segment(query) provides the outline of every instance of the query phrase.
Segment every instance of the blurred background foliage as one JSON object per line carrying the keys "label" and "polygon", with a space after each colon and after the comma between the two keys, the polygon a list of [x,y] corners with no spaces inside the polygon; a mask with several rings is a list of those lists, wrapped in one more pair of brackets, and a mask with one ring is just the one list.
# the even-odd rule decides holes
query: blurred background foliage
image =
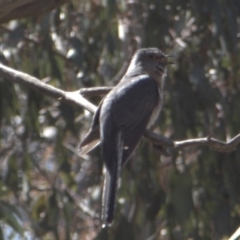
{"label": "blurred background foliage", "polygon": [[[101,230],[100,224],[102,178],[101,171],[102,164],[98,148],[85,158],[79,156],[77,149],[80,139],[87,133],[93,115],[85,110],[64,104],[0,77],[0,122],[1,126],[0,149],[0,239],[89,239],[104,240],[108,239],[141,240],[227,239],[240,225],[240,146],[231,153],[219,153],[205,147],[189,147],[180,152],[170,151],[170,157],[160,156],[147,141],[143,140],[122,173],[114,226],[108,230]],[[145,1],[84,0],[78,1],[72,0],[41,15],[31,13],[34,17],[4,21],[0,13],[0,61],[4,64],[34,76],[49,84],[67,91],[74,91],[83,87],[115,85],[134,51],[141,47],[158,47],[166,53],[174,55],[176,64],[169,67],[166,81],[164,108],[154,130],[176,140],[181,140],[209,136],[225,141],[240,133],[240,0],[151,0]],[[89,99],[96,105],[102,100],[100,96]]]}

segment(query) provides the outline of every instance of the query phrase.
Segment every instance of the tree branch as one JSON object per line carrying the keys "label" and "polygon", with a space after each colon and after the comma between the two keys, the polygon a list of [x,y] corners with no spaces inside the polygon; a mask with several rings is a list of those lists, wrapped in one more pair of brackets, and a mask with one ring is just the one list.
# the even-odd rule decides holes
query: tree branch
{"label": "tree branch", "polygon": [[190,146],[207,146],[219,152],[232,152],[240,142],[240,134],[237,135],[229,141],[228,142],[224,142],[211,137],[210,136],[203,138],[192,139],[180,141],[173,141],[170,139],[162,135],[158,134],[155,133],[148,130],[145,130],[144,137],[148,139],[152,142],[154,147],[162,152],[162,148],[158,149],[158,147],[165,147],[174,148],[179,150]]}
{"label": "tree branch", "polygon": [[105,95],[112,90],[113,87],[94,87],[92,88],[84,88],[80,89],[79,93],[84,96],[87,97],[97,96],[101,95]]}
{"label": "tree branch", "polygon": [[1,5],[0,14],[0,24],[9,21],[13,19],[19,19],[23,18],[34,17],[45,14],[46,13],[70,1],[68,0],[57,0],[59,1],[53,0],[40,0],[42,1],[34,0],[26,0],[12,1],[0,0],[0,7]]}
{"label": "tree branch", "polygon": [[237,135],[229,141],[228,142],[224,142],[216,139],[209,136],[204,138],[193,139],[181,141],[176,141],[175,144],[175,148],[179,149],[184,148],[188,146],[197,146],[204,145],[209,147],[219,152],[229,152],[233,151],[240,142],[240,134]]}
{"label": "tree branch", "polygon": [[[83,96],[89,97],[99,95],[104,95],[108,93],[113,87],[108,87],[84,88],[77,91],[71,92],[67,92],[54,87],[44,83],[40,80],[27,74],[21,72],[5,66],[0,63],[0,76],[14,82],[22,84],[48,96],[59,100],[72,105],[78,106],[87,110],[93,113],[96,111],[97,107],[87,100]],[[153,145],[153,147],[160,151],[163,154],[167,155],[167,152],[163,149],[167,147],[169,148],[182,149],[191,146],[208,146],[216,151],[223,152],[229,152],[233,151],[240,142],[240,134],[237,135],[229,141],[225,142],[209,137],[195,139],[191,139],[180,141],[174,141],[162,135],[146,130],[144,134],[144,137],[151,141]]]}
{"label": "tree branch", "polygon": [[64,91],[49,85],[36,78],[29,75],[5,66],[1,64],[0,65],[0,76],[1,76],[10,80],[14,82],[22,84],[48,96],[59,100],[72,105],[76,105],[88,110],[89,111],[93,113],[96,111],[97,107],[90,102],[81,95],[79,91],[71,92],[66,92]]}

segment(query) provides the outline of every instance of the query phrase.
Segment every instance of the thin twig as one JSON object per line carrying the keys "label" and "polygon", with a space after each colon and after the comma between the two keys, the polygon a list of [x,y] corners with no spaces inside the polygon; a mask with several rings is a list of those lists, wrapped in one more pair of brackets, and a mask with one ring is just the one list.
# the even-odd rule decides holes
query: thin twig
{"label": "thin twig", "polygon": [[174,142],[176,148],[181,149],[179,148],[184,148],[188,146],[195,146],[204,145],[209,147],[219,152],[229,152],[233,151],[240,142],[240,133],[230,140],[231,141],[225,142],[221,141],[214,138],[208,137],[195,139],[191,139],[182,141],[178,141]]}

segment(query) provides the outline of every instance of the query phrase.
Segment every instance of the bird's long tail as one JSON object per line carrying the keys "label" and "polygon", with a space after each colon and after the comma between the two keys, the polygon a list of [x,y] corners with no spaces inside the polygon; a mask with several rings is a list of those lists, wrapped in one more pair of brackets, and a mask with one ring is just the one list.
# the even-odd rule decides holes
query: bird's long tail
{"label": "bird's long tail", "polygon": [[106,167],[106,171],[104,185],[103,191],[102,206],[102,228],[106,227],[111,226],[111,225],[113,221],[116,202],[116,197],[118,185],[118,181],[121,169],[122,163],[123,143],[122,139],[121,132],[119,132],[117,140],[117,146],[115,154],[115,159],[111,159],[111,169],[108,169],[108,167]]}

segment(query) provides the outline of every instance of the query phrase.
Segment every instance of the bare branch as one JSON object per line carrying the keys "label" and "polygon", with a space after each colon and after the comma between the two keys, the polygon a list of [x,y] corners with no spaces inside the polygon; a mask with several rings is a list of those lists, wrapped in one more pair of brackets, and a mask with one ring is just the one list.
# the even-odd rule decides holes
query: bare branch
{"label": "bare branch", "polygon": [[96,106],[94,105],[82,96],[79,92],[80,91],[70,92],[66,92],[42,82],[42,81],[36,78],[29,75],[5,66],[1,64],[0,65],[0,76],[1,76],[10,80],[14,82],[22,84],[35,90],[48,96],[65,102],[69,104],[76,105],[80,106],[80,107],[84,108],[93,113],[96,111]]}
{"label": "bare branch", "polygon": [[[96,111],[97,107],[83,97],[83,95],[89,97],[99,95],[104,95],[108,93],[113,87],[98,87],[94,88],[82,89],[72,92],[66,92],[64,91],[44,83],[40,80],[27,74],[21,72],[5,66],[0,63],[0,76],[8,79],[14,82],[22,84],[48,96],[73,105],[79,106],[93,113]],[[191,146],[208,146],[216,151],[223,152],[230,152],[234,150],[236,146],[240,143],[240,134],[237,135],[229,141],[225,142],[209,137],[195,139],[191,139],[180,141],[174,141],[162,135],[146,130],[144,133],[144,137],[151,141],[155,149],[159,150],[162,154],[167,155],[165,148],[182,149]]]}
{"label": "bare branch", "polygon": [[155,149],[160,150],[160,152],[164,151],[165,150],[160,147],[166,148],[167,147],[177,149],[179,150],[187,147],[194,146],[207,146],[219,152],[232,152],[240,142],[240,134],[237,135],[229,141],[228,142],[224,142],[208,136],[208,137],[203,138],[191,139],[180,141],[173,141],[170,139],[163,136],[150,131],[146,130],[144,134],[144,136],[152,142]]}
{"label": "bare branch", "polygon": [[113,87],[95,87],[91,88],[84,88],[80,89],[80,94],[86,97],[90,97],[95,96],[105,95],[112,90]]}
{"label": "bare branch", "polygon": [[178,149],[187,147],[188,146],[197,146],[204,145],[209,147],[219,152],[229,152],[233,151],[240,142],[240,134],[237,135],[229,141],[228,142],[224,142],[210,137],[194,139],[192,139],[181,141],[176,141],[175,144],[175,148],[179,148]]}
{"label": "bare branch", "polygon": [[156,133],[149,130],[145,130],[144,135],[144,137],[151,141],[154,145],[158,145],[166,147],[174,147],[175,145],[174,141],[162,135]]}
{"label": "bare branch", "polygon": [[240,233],[240,227],[238,227],[238,228],[234,233],[228,240],[235,240],[239,239]]}

